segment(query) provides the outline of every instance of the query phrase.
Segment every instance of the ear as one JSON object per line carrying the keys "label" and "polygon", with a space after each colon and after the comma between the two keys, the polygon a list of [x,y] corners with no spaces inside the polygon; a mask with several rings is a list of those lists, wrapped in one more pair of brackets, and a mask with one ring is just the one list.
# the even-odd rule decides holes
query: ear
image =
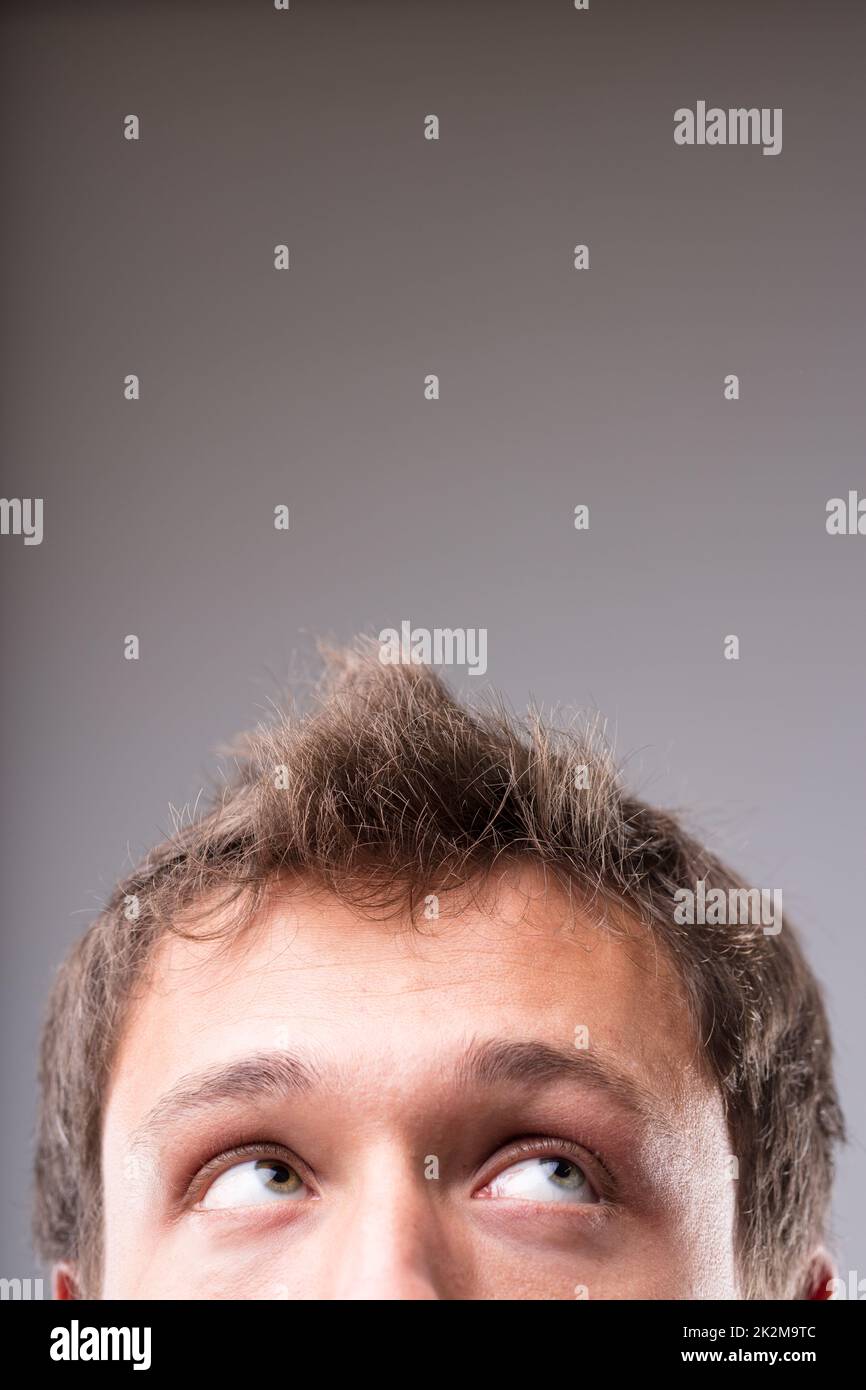
{"label": "ear", "polygon": [[80,1299],[81,1295],[75,1266],[65,1261],[55,1265],[52,1270],[52,1297],[56,1300],[75,1300]]}
{"label": "ear", "polygon": [[834,1291],[833,1283],[837,1273],[835,1261],[825,1247],[821,1246],[816,1249],[807,1266],[801,1298],[810,1301],[827,1301],[832,1299]]}

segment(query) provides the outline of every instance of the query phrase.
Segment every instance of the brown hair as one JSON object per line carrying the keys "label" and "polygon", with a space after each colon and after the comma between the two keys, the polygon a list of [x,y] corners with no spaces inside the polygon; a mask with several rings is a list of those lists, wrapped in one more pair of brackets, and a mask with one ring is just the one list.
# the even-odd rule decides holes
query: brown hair
{"label": "brown hair", "polygon": [[622,906],[663,944],[683,981],[708,1068],[725,1099],[732,1150],[739,1160],[737,1251],[746,1297],[798,1296],[812,1244],[822,1237],[832,1181],[834,1142],[843,1138],[843,1123],[834,1087],[829,1033],[821,993],[789,923],[776,936],[747,925],[678,925],[674,919],[674,893],[699,881],[725,890],[743,885],[670,816],[629,795],[593,730],[552,731],[536,714],[521,722],[498,706],[472,711],[453,698],[436,675],[422,666],[383,666],[370,643],[331,655],[321,695],[307,714],[286,711],[235,743],[232,772],[204,816],[181,827],[114,890],[105,909],[64,962],[53,990],[40,1052],[41,1095],[35,1164],[35,1237],[42,1258],[77,1263],[83,1286],[96,1290],[100,1258],[102,1105],[127,1001],[159,937],[180,926],[181,913],[216,896],[221,907],[234,905],[232,931],[251,921],[276,879],[289,872],[317,881],[368,912],[384,912],[400,901],[414,913],[424,895],[482,881],[502,856],[529,858],[587,903]]}

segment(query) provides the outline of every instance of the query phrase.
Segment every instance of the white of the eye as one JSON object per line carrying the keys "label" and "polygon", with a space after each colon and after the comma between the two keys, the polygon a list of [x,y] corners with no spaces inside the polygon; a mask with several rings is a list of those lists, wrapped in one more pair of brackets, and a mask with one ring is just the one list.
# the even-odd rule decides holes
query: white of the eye
{"label": "white of the eye", "polygon": [[220,1174],[211,1185],[200,1203],[201,1207],[218,1208],[245,1207],[270,1203],[277,1201],[296,1200],[307,1197],[307,1189],[301,1181],[291,1190],[278,1191],[265,1185],[274,1178],[272,1166],[255,1167],[260,1160],[255,1159],[237,1164]]}
{"label": "white of the eye", "polygon": [[530,1157],[512,1165],[497,1176],[490,1185],[491,1196],[504,1197],[543,1202],[562,1202],[574,1204],[596,1203],[598,1199],[579,1168],[578,1173],[580,1180],[575,1188],[561,1185],[554,1180],[553,1175],[559,1163],[573,1161],[552,1157]]}

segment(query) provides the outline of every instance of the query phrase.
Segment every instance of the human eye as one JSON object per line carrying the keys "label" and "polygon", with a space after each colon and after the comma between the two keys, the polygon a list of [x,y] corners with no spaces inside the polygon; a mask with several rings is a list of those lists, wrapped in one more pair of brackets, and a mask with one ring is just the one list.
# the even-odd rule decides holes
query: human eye
{"label": "human eye", "polygon": [[196,1210],[237,1209],[308,1199],[315,1195],[302,1177],[298,1167],[287,1152],[265,1146],[249,1146],[218,1155],[203,1167],[195,1177],[193,1197]]}
{"label": "human eye", "polygon": [[551,1140],[524,1141],[518,1149],[504,1156],[514,1160],[504,1165],[500,1158],[497,1172],[476,1195],[487,1199],[508,1199],[542,1203],[565,1203],[575,1205],[598,1205],[604,1200],[586,1172],[589,1163],[582,1161],[575,1147],[564,1141]]}

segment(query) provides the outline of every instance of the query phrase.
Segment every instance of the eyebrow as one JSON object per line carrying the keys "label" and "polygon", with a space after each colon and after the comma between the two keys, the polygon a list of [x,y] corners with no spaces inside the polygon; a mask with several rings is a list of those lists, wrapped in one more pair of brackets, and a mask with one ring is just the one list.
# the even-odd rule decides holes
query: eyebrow
{"label": "eyebrow", "polygon": [[[642,1123],[669,1130],[673,1123],[669,1107],[637,1078],[626,1073],[599,1050],[563,1050],[538,1041],[495,1039],[472,1040],[456,1064],[455,1077],[461,1089],[507,1085],[534,1088],[570,1081],[604,1094]],[[311,1058],[285,1051],[253,1054],[182,1078],[160,1098],[132,1135],[131,1149],[152,1144],[182,1121],[232,1100],[254,1101],[308,1094],[327,1084],[327,1073]]]}
{"label": "eyebrow", "polygon": [[154,1143],[164,1132],[201,1111],[213,1108],[232,1100],[262,1100],[271,1097],[284,1098],[294,1094],[307,1094],[323,1082],[322,1073],[313,1061],[285,1051],[269,1053],[258,1053],[181,1078],[174,1087],[163,1095],[134,1132],[130,1147],[134,1149]]}
{"label": "eyebrow", "polygon": [[548,1086],[564,1080],[576,1083],[605,1095],[640,1122],[669,1130],[674,1125],[670,1106],[637,1078],[624,1071],[606,1054],[598,1049],[563,1050],[538,1041],[518,1042],[510,1040],[491,1039],[472,1043],[459,1066],[459,1072],[468,1084],[493,1086],[499,1082],[531,1086]]}

